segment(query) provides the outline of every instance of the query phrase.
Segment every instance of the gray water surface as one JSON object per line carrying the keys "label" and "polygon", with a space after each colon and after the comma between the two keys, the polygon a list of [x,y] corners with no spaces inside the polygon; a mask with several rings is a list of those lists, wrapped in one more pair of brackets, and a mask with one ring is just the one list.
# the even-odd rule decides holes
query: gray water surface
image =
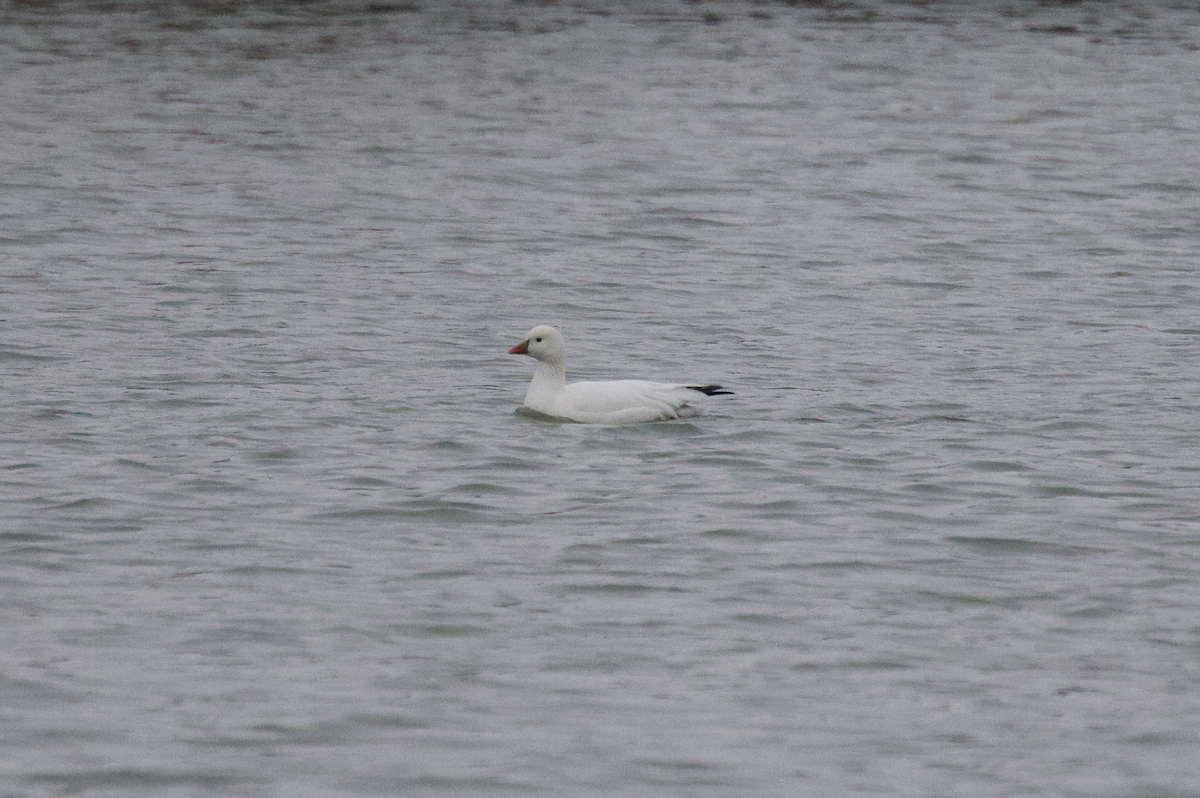
{"label": "gray water surface", "polygon": [[[0,5],[0,587],[0,783],[4,796],[1049,796],[1171,798],[1200,795],[1200,12],[1183,3],[559,3],[58,4]],[[554,323],[567,335],[574,378],[631,377],[728,385],[692,420],[618,428],[548,424],[517,414],[533,362],[504,353],[537,323]]]}

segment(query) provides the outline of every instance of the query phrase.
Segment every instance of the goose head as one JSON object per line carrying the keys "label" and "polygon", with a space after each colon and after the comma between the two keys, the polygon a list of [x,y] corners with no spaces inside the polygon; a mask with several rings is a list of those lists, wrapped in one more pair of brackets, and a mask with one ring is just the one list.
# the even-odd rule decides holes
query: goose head
{"label": "goose head", "polygon": [[561,364],[565,358],[565,342],[562,335],[555,328],[545,325],[541,325],[530,330],[525,339],[508,351],[512,354],[521,354],[528,355],[539,361],[556,363]]}

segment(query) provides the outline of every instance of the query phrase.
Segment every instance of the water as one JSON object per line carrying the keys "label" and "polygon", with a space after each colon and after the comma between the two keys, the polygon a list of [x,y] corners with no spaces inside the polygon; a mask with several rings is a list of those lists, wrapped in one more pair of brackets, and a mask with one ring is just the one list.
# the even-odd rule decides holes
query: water
{"label": "water", "polygon": [[[63,4],[13,4],[1,10],[0,451],[2,794],[115,796],[604,795],[649,796],[1192,796],[1200,792],[1200,608],[1197,264],[1200,260],[1200,13],[1182,4],[308,4]],[[620,428],[544,424],[516,414],[532,363],[504,353],[535,323],[556,323],[569,338],[571,375],[718,382],[735,390],[689,421]]]}

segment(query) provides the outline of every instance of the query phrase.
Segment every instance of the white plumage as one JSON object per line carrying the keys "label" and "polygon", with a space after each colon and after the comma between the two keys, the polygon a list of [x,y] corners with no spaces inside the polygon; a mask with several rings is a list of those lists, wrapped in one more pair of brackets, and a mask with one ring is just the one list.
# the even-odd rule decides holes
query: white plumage
{"label": "white plumage", "polygon": [[688,415],[689,402],[703,395],[731,394],[718,385],[688,386],[637,380],[566,382],[565,357],[565,343],[563,337],[555,328],[543,325],[533,328],[523,341],[509,350],[509,354],[524,354],[535,358],[538,363],[524,402],[525,407],[543,414],[583,423],[610,424],[625,424],[678,418]]}

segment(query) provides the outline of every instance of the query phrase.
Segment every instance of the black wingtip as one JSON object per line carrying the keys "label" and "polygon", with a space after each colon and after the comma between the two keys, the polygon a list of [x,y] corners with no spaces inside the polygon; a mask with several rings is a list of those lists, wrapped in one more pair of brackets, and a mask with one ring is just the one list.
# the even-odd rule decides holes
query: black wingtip
{"label": "black wingtip", "polygon": [[692,390],[697,391],[709,396],[720,395],[733,395],[732,391],[723,390],[723,386],[713,384],[715,385],[699,386],[685,386]]}

